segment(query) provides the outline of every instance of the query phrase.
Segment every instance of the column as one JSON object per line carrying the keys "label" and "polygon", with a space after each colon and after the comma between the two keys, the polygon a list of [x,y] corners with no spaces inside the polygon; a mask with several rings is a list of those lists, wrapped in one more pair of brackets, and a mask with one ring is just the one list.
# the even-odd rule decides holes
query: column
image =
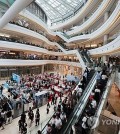
{"label": "column", "polygon": [[109,57],[108,55],[104,55],[103,57],[102,55],[102,63],[105,63],[105,61],[108,61]]}
{"label": "column", "polygon": [[33,1],[34,0],[16,0],[7,11],[2,17],[0,20],[0,29],[1,29],[10,21],[21,11]]}
{"label": "column", "polygon": [[103,56],[102,59],[102,63],[106,63],[104,62],[107,60],[106,56]]}
{"label": "column", "polygon": [[[104,22],[106,22],[108,20],[109,16],[109,12],[107,11],[104,15]],[[108,35],[104,35],[104,45],[108,43]]]}
{"label": "column", "polygon": [[44,71],[44,65],[42,65],[42,69],[41,72],[43,75]]}
{"label": "column", "polygon": [[104,40],[103,44],[106,45],[108,43],[108,39],[109,35],[107,34],[105,35],[104,36]]}
{"label": "column", "polygon": [[[108,39],[109,35],[107,34],[104,35],[103,45],[106,45],[108,43]],[[109,17],[109,12],[107,11],[104,15],[104,22],[106,22]],[[106,60],[107,62],[107,56],[105,54],[102,58],[103,64]]]}
{"label": "column", "polygon": [[[109,11],[107,11],[106,13],[105,11],[104,18],[104,22],[106,22],[108,20],[109,16]],[[104,35],[104,45],[108,43],[108,35]]]}
{"label": "column", "polygon": [[107,12],[109,11],[105,12],[104,17],[104,22],[107,21],[108,17],[109,19],[109,12]]}
{"label": "column", "polygon": [[83,19],[83,24],[85,22],[86,18],[85,16]]}
{"label": "column", "polygon": [[[82,20],[82,24],[86,21],[86,17],[85,16]],[[85,34],[85,30],[84,29],[80,32],[84,34]],[[81,24],[80,23],[80,25],[81,25]]]}

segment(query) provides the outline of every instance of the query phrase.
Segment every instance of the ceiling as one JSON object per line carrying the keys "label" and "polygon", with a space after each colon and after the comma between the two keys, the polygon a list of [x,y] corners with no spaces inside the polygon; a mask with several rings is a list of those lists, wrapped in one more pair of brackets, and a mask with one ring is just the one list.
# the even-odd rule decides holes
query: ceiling
{"label": "ceiling", "polygon": [[44,10],[48,17],[52,22],[54,22],[62,20],[67,17],[73,14],[74,14],[74,12],[80,8],[83,4],[83,0],[36,0],[36,3]]}

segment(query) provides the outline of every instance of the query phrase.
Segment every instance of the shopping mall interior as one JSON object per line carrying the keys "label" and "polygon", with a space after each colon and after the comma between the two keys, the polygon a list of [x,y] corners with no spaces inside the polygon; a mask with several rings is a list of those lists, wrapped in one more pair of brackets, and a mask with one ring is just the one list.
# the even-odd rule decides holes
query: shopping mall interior
{"label": "shopping mall interior", "polygon": [[120,52],[120,0],[0,0],[0,134],[120,134]]}

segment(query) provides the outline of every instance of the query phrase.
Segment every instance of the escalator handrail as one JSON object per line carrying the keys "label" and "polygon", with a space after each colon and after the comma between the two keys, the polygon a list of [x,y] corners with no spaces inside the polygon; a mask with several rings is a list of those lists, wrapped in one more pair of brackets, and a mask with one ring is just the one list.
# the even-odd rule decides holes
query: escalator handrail
{"label": "escalator handrail", "polygon": [[86,59],[85,58],[82,54],[82,53],[78,48],[78,51],[84,62],[87,63]]}
{"label": "escalator handrail", "polygon": [[[89,82],[83,94],[78,103],[75,107],[74,111],[71,113],[73,113],[72,118],[71,117],[69,123],[67,123],[67,127],[66,125],[64,132],[63,130],[63,134],[67,134],[67,133],[70,129],[71,128],[71,124],[73,124],[73,120],[76,116],[76,115],[82,106],[85,99],[88,95],[89,90],[90,91],[92,85],[93,87],[93,84],[96,84],[96,72],[95,72],[92,78]],[[80,113],[81,116],[81,112],[82,114],[84,107]],[[87,99],[88,101],[89,96]]]}
{"label": "escalator handrail", "polygon": [[[99,102],[97,110],[94,116],[94,117],[98,117],[97,118],[93,127],[94,128],[98,127],[97,126],[97,122],[99,118],[99,117],[104,105],[105,104],[101,102],[106,100],[106,97],[111,87],[112,82],[113,84],[114,78],[111,74],[111,76],[109,78],[105,87],[105,89]],[[113,75],[114,75],[114,74],[113,73]],[[92,129],[92,128],[91,127],[91,129]]]}
{"label": "escalator handrail", "polygon": [[83,50],[83,53],[86,59],[89,64],[92,63],[86,51],[85,53]]}

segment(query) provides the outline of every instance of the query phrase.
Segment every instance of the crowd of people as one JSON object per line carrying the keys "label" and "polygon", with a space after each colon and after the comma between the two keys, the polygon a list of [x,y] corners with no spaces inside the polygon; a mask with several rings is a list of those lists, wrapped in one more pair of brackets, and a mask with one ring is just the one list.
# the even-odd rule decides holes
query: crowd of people
{"label": "crowd of people", "polygon": [[21,40],[17,38],[8,37],[4,36],[0,36],[0,40],[5,41],[19,43],[24,44],[37,47],[46,49],[50,51],[59,52],[61,52],[61,50],[56,48],[50,48],[43,46],[45,45],[35,44],[31,42],[32,43],[22,40]]}
{"label": "crowd of people", "polygon": [[[81,80],[78,85],[76,89],[75,86],[77,85],[73,82],[67,82],[64,76],[62,79],[61,76],[47,73],[35,75],[28,75],[22,76],[19,84],[18,84],[11,79],[10,81],[7,81],[8,85],[12,86],[12,90],[13,90],[18,93],[16,97],[14,96],[10,90],[8,90],[9,92],[7,100],[6,98],[2,99],[1,103],[0,112],[0,128],[1,126],[3,130],[4,128],[4,124],[7,124],[12,122],[13,115],[12,112],[13,106],[14,108],[13,102],[17,99],[19,99],[24,98],[30,102],[31,101],[33,102],[33,106],[29,108],[28,113],[28,115],[30,122],[29,128],[35,119],[35,125],[39,127],[40,121],[40,112],[38,106],[35,104],[39,103],[36,101],[35,94],[44,90],[50,91],[47,97],[46,106],[46,114],[49,114],[49,111],[52,104],[54,107],[54,111],[55,113],[42,131],[44,131],[48,134],[52,134],[59,133],[64,124],[68,122],[67,121],[75,106],[78,102],[83,93],[88,82],[87,81],[90,71],[86,66],[86,68],[83,75]],[[77,134],[77,131],[82,133],[83,134],[88,134],[90,128],[92,124],[93,118],[95,114],[102,95],[105,89],[105,88],[108,78],[112,72],[114,68],[114,64],[110,61],[105,61],[105,62],[101,67],[99,62],[96,66],[95,69],[97,71],[96,78],[96,85],[89,97],[89,100],[81,117],[79,121],[80,122],[75,123],[72,127],[71,133],[73,133]],[[27,132],[27,128],[28,124],[26,121],[26,114],[23,112],[20,119],[18,123],[21,134],[26,134]],[[59,92],[55,90],[55,86],[62,88],[63,91],[68,91],[66,92]],[[33,109],[33,108],[37,108],[36,113],[34,116]],[[66,93],[66,97],[62,97],[64,93]],[[38,131],[38,134],[42,132]],[[1,92],[4,89],[2,88]],[[19,104],[18,107],[20,106]]]}
{"label": "crowd of people", "polygon": [[97,72],[96,77],[96,85],[93,89],[88,99],[88,102],[85,108],[82,113],[81,117],[80,117],[79,121],[78,121],[72,126],[71,130],[71,134],[80,134],[78,133],[85,134],[89,134],[90,130],[93,126],[95,122],[95,116],[98,108],[104,91],[105,91],[107,82],[110,75],[112,73],[113,67],[111,64],[110,66],[108,65],[113,63],[105,61],[104,65],[102,67],[98,65],[96,69]]}
{"label": "crowd of people", "polygon": [[[88,76],[90,72],[90,71],[87,67],[86,70],[85,70],[80,82],[79,83],[77,87],[73,90],[68,92],[67,97],[66,97],[58,103],[57,110],[56,107],[56,103],[55,106],[55,113],[51,119],[47,124],[45,128],[41,131],[44,132],[46,134],[50,134],[61,133],[61,130],[67,121],[70,116],[70,115],[74,109],[75,105],[79,102],[79,100],[83,93],[87,84]],[[56,100],[54,99],[56,98],[52,99],[52,100]],[[49,103],[48,106],[49,108]]]}
{"label": "crowd of people", "polygon": [[[39,126],[40,122],[40,112],[38,107],[34,116],[34,114],[33,110],[30,106],[29,108],[28,115],[29,122],[30,120],[29,126],[30,128],[32,124],[35,120],[35,126]],[[18,122],[19,129],[19,133],[23,134],[27,134],[27,128],[28,124],[26,120],[27,120],[27,117],[25,113],[23,112],[20,117],[19,121]],[[41,133],[39,129],[37,133],[38,134],[40,134]]]}
{"label": "crowd of people", "polygon": [[46,33],[40,30],[37,30],[30,27],[28,23],[24,24],[21,22],[22,23],[18,22],[13,21],[9,22],[9,23],[17,25],[28,29],[38,33],[46,37],[48,36],[45,34]]}
{"label": "crowd of people", "polygon": [[[53,42],[55,40],[52,40],[48,37],[47,36],[47,34],[44,34],[46,33],[40,30],[37,30],[30,27],[29,24],[20,24],[20,22],[11,21],[13,22],[9,22],[9,23],[17,25],[28,29],[38,33],[48,38],[49,40]],[[68,47],[65,45],[64,44],[64,40],[63,42],[59,41],[57,42],[61,45],[67,50],[79,49],[83,50],[83,48],[78,46],[79,47],[73,47],[75,48],[71,47],[73,48]],[[56,51],[61,52],[61,50],[59,49],[49,49],[41,45],[32,44],[32,43],[29,44],[28,42],[24,42],[24,44],[27,43],[28,45],[39,46],[37,47],[48,49],[50,51]],[[78,35],[84,35],[82,33]],[[85,33],[88,34],[88,32]],[[18,42],[21,43],[23,42]],[[66,34],[66,36],[67,36],[67,35]]]}
{"label": "crowd of people", "polygon": [[[30,27],[28,23],[27,24],[23,24],[21,23],[20,25],[20,22],[16,22],[14,21],[9,23],[14,24],[28,29],[38,33],[46,37],[49,41],[54,42],[56,40],[49,38],[51,37],[47,36],[47,34],[43,31],[36,29]],[[33,45],[43,48],[48,49],[50,51],[54,51],[61,52],[61,50],[59,49],[50,49],[46,48],[43,46],[33,44]]]}
{"label": "crowd of people", "polygon": [[[35,103],[36,99],[34,98],[35,94],[41,91],[41,89],[45,90],[46,89],[50,91],[50,92],[47,97],[46,114],[49,114],[49,111],[52,104],[53,106],[55,114],[52,118],[52,124],[50,121],[47,125],[46,129],[46,133],[48,134],[50,130],[52,134],[53,133],[61,130],[61,128],[66,121],[67,123],[67,119],[72,111],[73,111],[74,107],[78,101],[80,96],[81,96],[83,91],[84,91],[85,85],[87,79],[88,69],[85,70],[82,80],[81,78],[81,84],[75,89],[76,84],[72,81],[73,82],[67,82],[65,77],[64,75],[62,79],[59,75],[60,74],[55,75],[46,73],[37,75],[30,75],[22,76],[19,84],[15,83],[12,79],[12,77],[10,81],[7,81],[8,85],[12,86],[12,89],[7,88],[9,92],[8,97],[6,103],[6,109],[3,109],[3,107],[1,107],[0,111],[2,111],[0,117],[1,119],[0,126],[3,127],[2,129],[4,129],[4,123],[5,124],[11,123],[14,115],[13,116],[12,109],[14,108],[13,101],[18,101],[19,103],[21,98],[25,98],[28,102],[33,101],[33,105],[28,111],[28,115],[30,122],[31,125],[35,119],[35,125],[38,126],[40,122],[40,113],[39,109],[36,110],[36,114],[34,116],[33,110],[32,108],[37,108],[37,106],[35,107]],[[26,134],[27,132],[27,128],[28,124],[26,121],[26,115],[24,111],[21,115],[21,117],[18,123],[19,127],[19,131],[23,134]],[[59,92],[55,90],[55,86],[59,87],[63,89],[63,91],[67,91],[68,92]],[[15,95],[11,93],[13,89],[14,91],[18,93],[17,96],[13,96]],[[67,98],[66,96],[63,100],[63,94],[66,93]],[[18,104],[18,111],[21,106],[22,105]],[[7,114],[9,115],[7,118]],[[11,106],[8,105],[12,104],[11,105]],[[4,112],[4,117],[3,115]],[[30,124],[29,127],[31,126]],[[80,90],[81,87],[81,91]]]}
{"label": "crowd of people", "polygon": [[79,62],[79,60],[72,58],[74,59],[68,58],[61,58],[57,56],[46,56],[34,54],[24,54],[26,53],[22,54],[19,52],[13,54],[9,54],[8,52],[5,53],[0,53],[0,58],[3,59],[23,59],[27,60],[25,59],[30,60],[55,60],[66,61]]}
{"label": "crowd of people", "polygon": [[[43,73],[45,74],[32,75],[28,75],[22,76],[19,83],[17,83],[11,78],[12,79],[6,82],[8,86],[8,93],[7,91],[8,96],[6,98],[4,95],[3,91],[1,92],[1,96],[3,96],[0,101],[1,105],[0,106],[0,127],[3,127],[4,130],[4,124],[8,124],[11,123],[13,118],[15,118],[15,110],[18,111],[21,109],[22,109],[22,104],[23,100],[26,101],[28,102],[26,103],[31,103],[32,101],[32,107],[33,109],[38,107],[42,105],[39,105],[40,101],[43,101],[41,100],[42,99],[38,100],[36,95],[42,92],[43,91],[47,91],[46,102],[44,105],[50,102],[54,105],[54,111],[56,111],[57,107],[57,99],[60,95],[60,101],[62,97],[62,94],[66,92],[66,91],[73,90],[76,84],[73,82],[67,82],[67,81],[64,75],[63,78],[58,74],[53,74]],[[26,124],[25,119],[21,119],[19,123],[20,123],[21,127],[26,131]],[[39,120],[40,116],[39,111],[38,109],[36,112],[35,118],[36,116],[36,125],[39,125]],[[32,110],[32,109],[27,110],[25,111],[30,111],[29,114],[29,119],[31,120],[31,124],[34,118],[34,116]],[[49,111],[50,105],[48,106],[47,104],[46,113],[49,114]],[[54,88],[57,87],[57,89],[61,88],[60,92]],[[25,113],[23,113],[21,118],[23,118]],[[21,124],[21,120],[25,122],[24,123],[22,122]],[[2,85],[2,91],[4,85]],[[14,109],[14,113],[13,111]]]}

